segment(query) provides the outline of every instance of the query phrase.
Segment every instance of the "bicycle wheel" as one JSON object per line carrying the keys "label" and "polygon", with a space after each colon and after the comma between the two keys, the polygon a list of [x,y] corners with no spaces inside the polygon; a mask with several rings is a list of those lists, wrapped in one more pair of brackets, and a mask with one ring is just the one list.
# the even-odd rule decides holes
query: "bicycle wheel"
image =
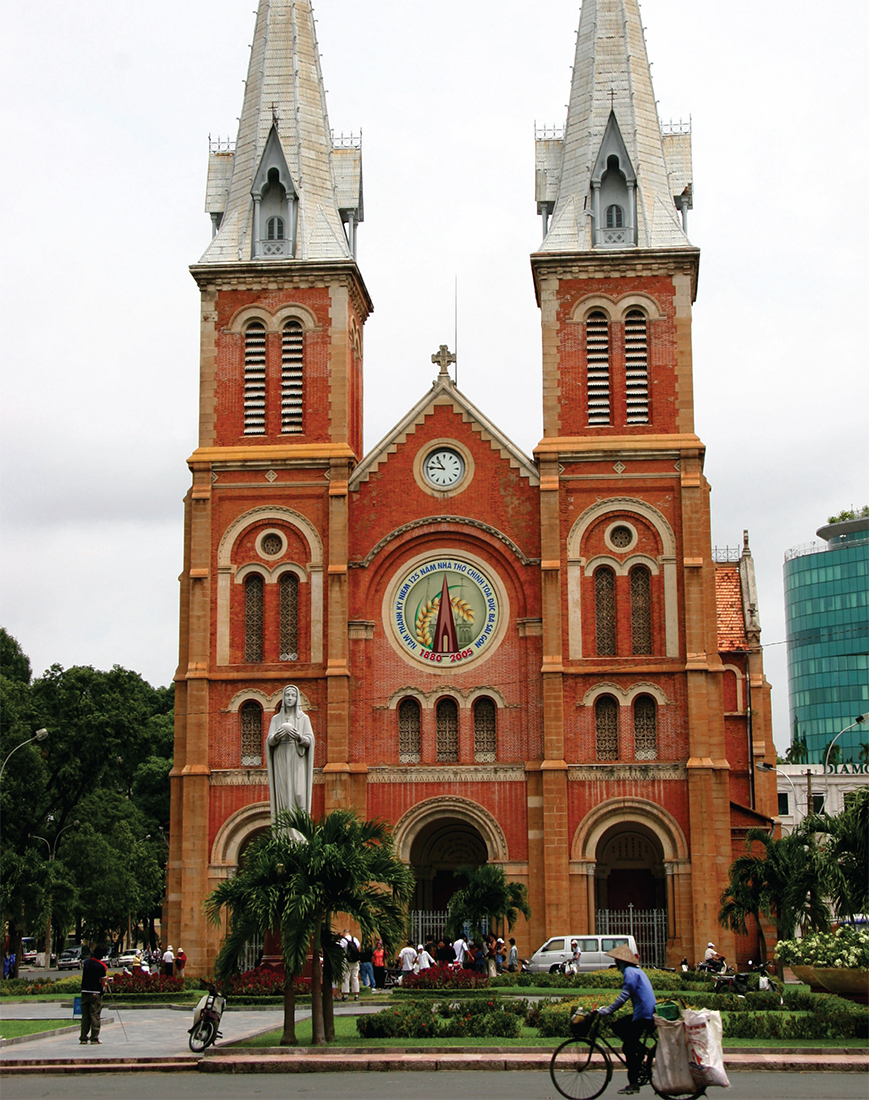
{"label": "bicycle wheel", "polygon": [[191,1051],[198,1053],[202,1051],[215,1040],[215,1024],[211,1019],[202,1016],[190,1033],[189,1044]]}
{"label": "bicycle wheel", "polygon": [[612,1077],[612,1064],[606,1052],[593,1041],[585,1039],[569,1039],[558,1047],[553,1054],[550,1064],[550,1076],[557,1091],[569,1100],[593,1100],[605,1090]]}

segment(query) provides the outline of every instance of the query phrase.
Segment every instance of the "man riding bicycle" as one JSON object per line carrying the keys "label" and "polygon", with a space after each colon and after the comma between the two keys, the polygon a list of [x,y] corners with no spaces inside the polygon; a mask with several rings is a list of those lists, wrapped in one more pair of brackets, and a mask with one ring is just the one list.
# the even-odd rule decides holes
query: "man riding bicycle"
{"label": "man riding bicycle", "polygon": [[619,1094],[628,1095],[639,1092],[639,1075],[643,1057],[642,1037],[648,1029],[653,1016],[656,1002],[650,981],[640,968],[636,957],[625,944],[605,953],[614,958],[625,979],[621,992],[613,1003],[598,1010],[599,1016],[609,1016],[630,999],[633,1007],[633,1015],[631,1019],[624,1018],[613,1022],[612,1031],[622,1042],[628,1073],[628,1086],[619,1090]]}

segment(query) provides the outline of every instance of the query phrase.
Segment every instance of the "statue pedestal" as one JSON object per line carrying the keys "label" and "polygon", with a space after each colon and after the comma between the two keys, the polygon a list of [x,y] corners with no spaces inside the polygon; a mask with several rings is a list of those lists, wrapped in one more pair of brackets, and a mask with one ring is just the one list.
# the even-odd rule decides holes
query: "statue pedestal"
{"label": "statue pedestal", "polygon": [[[280,932],[273,930],[266,933],[264,940],[261,967],[272,971],[278,974],[284,975],[285,971]],[[305,965],[300,977],[309,981],[311,977],[313,958],[312,954],[308,954]]]}

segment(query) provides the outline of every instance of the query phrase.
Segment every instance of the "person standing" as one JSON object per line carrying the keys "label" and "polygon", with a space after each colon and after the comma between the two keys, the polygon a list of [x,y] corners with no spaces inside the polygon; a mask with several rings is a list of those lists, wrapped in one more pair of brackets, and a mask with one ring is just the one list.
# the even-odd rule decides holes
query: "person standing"
{"label": "person standing", "polygon": [[180,947],[175,957],[174,963],[175,973],[177,977],[183,979],[184,975],[184,968],[186,964],[187,957],[182,947]]}
{"label": "person standing", "polygon": [[361,952],[359,941],[349,930],[345,929],[340,943],[345,957],[342,972],[342,1001],[346,1001],[351,990],[357,1002],[359,998],[359,976]]}
{"label": "person standing", "polygon": [[82,1013],[80,1036],[80,1043],[102,1044],[100,1038],[102,998],[107,975],[107,968],[103,960],[103,951],[98,947],[91,956],[82,963],[81,991]]}
{"label": "person standing", "polygon": [[401,975],[402,979],[408,974],[414,972],[414,968],[417,961],[417,953],[413,946],[412,940],[408,940],[406,945],[399,954],[398,959],[402,974]]}
{"label": "person standing", "polygon": [[455,941],[452,946],[455,953],[455,959],[459,966],[464,966],[465,958],[467,950],[467,943],[464,934],[461,934]]}
{"label": "person standing", "polygon": [[373,963],[373,957],[374,951],[369,941],[362,949],[360,957],[360,979],[362,984],[367,987],[372,993],[375,988],[375,981]]}
{"label": "person standing", "polygon": [[162,956],[163,970],[164,976],[170,978],[173,976],[174,968],[174,962],[175,958],[172,946],[170,943]]}
{"label": "person standing", "polygon": [[617,1091],[624,1096],[639,1092],[639,1074],[643,1057],[643,1046],[641,1040],[645,1032],[650,1028],[656,1002],[650,981],[640,968],[636,957],[625,944],[605,953],[614,959],[624,978],[624,984],[616,1000],[609,1005],[598,1010],[600,1016],[609,1016],[630,999],[633,1006],[633,1015],[631,1019],[624,1018],[613,1021],[612,1028],[614,1034],[622,1040],[628,1075],[628,1086]]}
{"label": "person standing", "polygon": [[421,971],[429,968],[434,965],[434,960],[431,954],[423,944],[419,944],[417,950],[417,956],[418,970]]}
{"label": "person standing", "polygon": [[384,988],[386,970],[385,961],[385,950],[383,946],[382,940],[378,939],[372,953],[372,963],[376,988],[380,989]]}
{"label": "person standing", "polygon": [[515,938],[509,937],[509,943],[510,945],[507,964],[507,970],[510,972],[515,972],[519,970],[518,959],[518,947],[517,949]]}

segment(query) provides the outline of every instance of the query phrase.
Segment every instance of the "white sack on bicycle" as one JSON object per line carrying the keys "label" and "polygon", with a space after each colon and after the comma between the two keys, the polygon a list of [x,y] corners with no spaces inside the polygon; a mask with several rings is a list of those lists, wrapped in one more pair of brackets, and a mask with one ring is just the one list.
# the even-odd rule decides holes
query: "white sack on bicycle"
{"label": "white sack on bicycle", "polygon": [[653,1088],[659,1092],[679,1094],[693,1093],[696,1087],[689,1063],[685,1026],[682,1020],[667,1020],[655,1015],[653,1020],[657,1029],[657,1044],[652,1073]]}
{"label": "white sack on bicycle", "polygon": [[697,1087],[712,1086],[731,1087],[724,1067],[722,1037],[723,1031],[720,1011],[707,1009],[695,1010],[685,1008],[681,1014],[685,1027],[690,1069]]}

